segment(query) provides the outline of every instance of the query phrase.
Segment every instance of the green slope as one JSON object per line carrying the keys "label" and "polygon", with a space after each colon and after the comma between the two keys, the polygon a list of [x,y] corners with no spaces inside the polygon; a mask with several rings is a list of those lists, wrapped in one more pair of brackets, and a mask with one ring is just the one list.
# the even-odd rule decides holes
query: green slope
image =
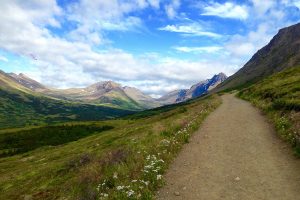
{"label": "green slope", "polygon": [[0,129],[14,127],[18,127],[47,124],[59,122],[90,120],[97,120],[110,119],[132,113],[134,112],[130,111],[106,106],[99,106],[86,104],[74,103],[66,101],[57,100],[53,98],[43,96],[37,93],[35,93],[24,87],[14,82],[2,73],[0,73]]}
{"label": "green slope", "polygon": [[[37,127],[33,129],[24,129],[0,131],[0,152],[2,152],[2,159],[0,156],[0,199],[39,199],[43,200],[58,199],[98,199],[105,194],[109,194],[108,199],[136,199],[139,195],[141,199],[152,199],[155,190],[163,184],[160,175],[164,172],[183,144],[188,142],[190,136],[200,125],[207,115],[221,103],[219,96],[211,96],[205,98],[197,99],[183,104],[170,106],[143,112],[123,119],[94,122],[77,122],[45,127]],[[127,197],[130,190],[134,191],[133,197]],[[150,164],[156,169],[146,171]],[[120,190],[118,186],[127,186]],[[8,142],[13,140],[17,142]]]}
{"label": "green slope", "polygon": [[242,98],[250,101],[255,105],[264,110],[273,121],[274,122],[279,133],[283,138],[291,142],[291,143],[295,148],[296,152],[300,155],[300,65],[283,71],[267,78],[247,88],[240,91],[238,95]]}

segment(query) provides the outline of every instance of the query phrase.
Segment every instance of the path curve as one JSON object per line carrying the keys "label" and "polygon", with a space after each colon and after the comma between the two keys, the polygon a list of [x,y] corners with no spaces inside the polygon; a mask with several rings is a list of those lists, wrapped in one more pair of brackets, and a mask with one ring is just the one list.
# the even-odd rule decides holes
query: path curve
{"label": "path curve", "polygon": [[231,95],[223,95],[223,104],[206,119],[199,130],[194,134],[189,144],[185,145],[183,149],[170,167],[165,177],[166,181],[166,185],[157,194],[157,199],[162,200],[175,200],[179,199],[190,200],[296,200],[300,200],[300,160],[294,157],[288,144],[281,141],[260,111],[255,108],[247,102],[239,99]]}

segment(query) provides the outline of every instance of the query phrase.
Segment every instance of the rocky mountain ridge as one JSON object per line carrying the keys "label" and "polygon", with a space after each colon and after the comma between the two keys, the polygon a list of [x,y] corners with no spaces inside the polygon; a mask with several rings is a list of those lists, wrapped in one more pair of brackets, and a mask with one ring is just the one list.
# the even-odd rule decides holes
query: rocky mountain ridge
{"label": "rocky mountain ridge", "polygon": [[223,82],[227,79],[227,77],[224,73],[220,73],[215,75],[210,79],[208,79],[204,81],[202,81],[194,85],[189,89],[184,89],[173,91],[163,96],[159,99],[158,100],[164,104],[170,104],[182,102],[193,98],[196,98],[203,95],[208,93],[211,90]]}
{"label": "rocky mountain ridge", "polygon": [[236,89],[250,85],[266,77],[290,67],[300,65],[300,23],[281,29],[266,46],[259,50],[253,56],[241,69],[217,87],[214,91],[215,92],[228,89]]}

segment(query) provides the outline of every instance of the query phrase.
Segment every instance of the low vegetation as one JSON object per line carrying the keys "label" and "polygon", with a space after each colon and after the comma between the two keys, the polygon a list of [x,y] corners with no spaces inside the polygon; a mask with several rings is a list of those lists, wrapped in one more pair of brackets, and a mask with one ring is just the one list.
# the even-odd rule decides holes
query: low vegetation
{"label": "low vegetation", "polygon": [[41,127],[28,130],[22,130],[14,132],[10,132],[2,134],[0,134],[0,157],[9,156],[30,151],[40,147],[48,145],[55,146],[69,142],[74,141],[79,139],[90,135],[94,133],[99,133],[103,131],[109,130],[113,128],[112,126],[100,126],[96,124],[82,125],[75,125],[69,124],[71,125],[51,126]]}
{"label": "low vegetation", "polygon": [[248,100],[258,107],[262,109],[271,119],[275,124],[277,130],[281,137],[290,142],[294,148],[297,155],[300,155],[300,87],[300,67],[298,66],[293,68],[287,69],[281,72],[269,77],[258,83],[242,90],[239,92],[238,96],[246,100]]}
{"label": "low vegetation", "polygon": [[99,120],[110,119],[134,113],[133,111],[126,110],[104,106],[99,106],[87,104],[73,103],[66,101],[62,101],[49,98],[43,96],[39,96],[34,94],[29,94],[18,90],[3,88],[0,87],[0,129],[29,126],[44,125],[52,124],[60,122],[77,121]]}
{"label": "low vegetation", "polygon": [[[184,144],[188,142],[191,135],[200,125],[207,115],[215,109],[222,102],[219,96],[209,96],[178,105],[169,106],[140,113],[122,119],[93,122],[68,123],[55,126],[1,131],[0,136],[5,139],[10,135],[18,139],[17,147],[12,143],[5,147],[9,149],[17,148],[26,150],[19,152],[15,155],[10,155],[0,158],[0,199],[153,199],[155,190],[163,184],[163,175],[169,164]],[[26,149],[28,145],[27,138],[37,138],[42,141],[36,143],[32,149]],[[85,133],[77,137],[77,129]],[[71,139],[65,139],[69,133]],[[61,136],[63,142],[57,142]],[[50,131],[49,136],[45,136],[47,131]],[[5,142],[2,142],[2,149]]]}

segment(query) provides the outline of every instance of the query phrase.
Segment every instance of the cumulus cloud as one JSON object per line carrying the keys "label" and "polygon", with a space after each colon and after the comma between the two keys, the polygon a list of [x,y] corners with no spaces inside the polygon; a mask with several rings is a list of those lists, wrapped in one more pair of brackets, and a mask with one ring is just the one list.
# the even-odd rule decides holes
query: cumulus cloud
{"label": "cumulus cloud", "polygon": [[215,16],[216,16],[224,18],[228,18],[244,20],[248,18],[248,11],[247,6],[242,5],[238,5],[231,2],[225,2],[224,4],[216,3],[218,2],[214,2],[209,5],[205,6],[203,9],[204,12],[200,15]]}
{"label": "cumulus cloud", "polygon": [[185,36],[203,36],[216,38],[220,38],[222,36],[219,34],[207,31],[205,31],[201,25],[197,23],[190,23],[192,24],[174,25],[168,25],[164,27],[160,27],[159,30],[163,31],[167,31],[171,32],[180,33],[184,35]]}

